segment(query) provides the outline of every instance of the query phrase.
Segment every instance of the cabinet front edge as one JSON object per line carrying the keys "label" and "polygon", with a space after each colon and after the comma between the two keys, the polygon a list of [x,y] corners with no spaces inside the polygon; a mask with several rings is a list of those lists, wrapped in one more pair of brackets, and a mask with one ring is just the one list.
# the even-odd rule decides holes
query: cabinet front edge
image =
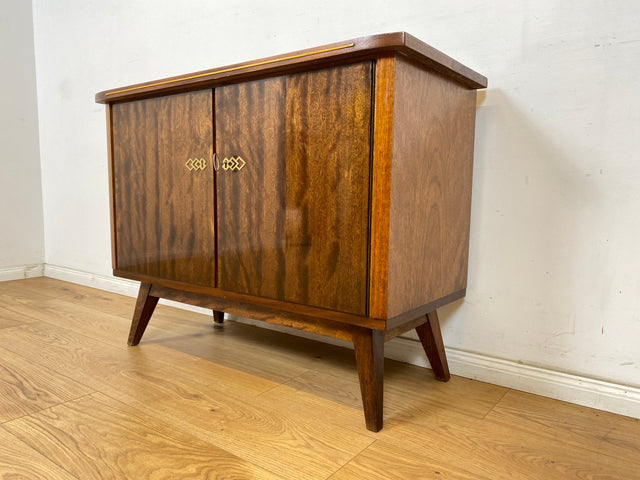
{"label": "cabinet front edge", "polygon": [[202,286],[183,282],[148,276],[143,274],[133,273],[119,269],[113,269],[113,275],[119,277],[165,287],[170,289],[209,296],[244,305],[251,305],[320,319],[324,319],[377,330],[386,330],[386,320],[374,318],[299,304],[273,299],[232,292],[213,287]]}

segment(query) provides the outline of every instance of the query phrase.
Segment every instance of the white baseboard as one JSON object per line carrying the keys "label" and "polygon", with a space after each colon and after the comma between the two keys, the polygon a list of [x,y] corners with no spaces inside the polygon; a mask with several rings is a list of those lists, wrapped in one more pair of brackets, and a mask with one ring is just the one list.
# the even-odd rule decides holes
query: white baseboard
{"label": "white baseboard", "polygon": [[0,268],[0,281],[7,281],[24,279],[29,278],[39,277],[43,276],[44,268],[44,264],[35,264],[31,265],[25,265],[14,267]]}
{"label": "white baseboard", "polygon": [[[452,374],[509,388],[588,407],[636,418],[640,418],[640,388],[628,386],[548,369],[527,365],[512,361],[446,347],[447,360]],[[385,345],[385,357],[394,358],[411,364],[430,367],[419,341],[399,337]]]}
{"label": "white baseboard", "polygon": [[[44,272],[44,276],[70,282],[131,297],[137,297],[140,282],[116,277],[94,274],[49,264],[45,264]],[[161,299],[159,303],[203,314],[210,314],[210,310],[195,306],[164,299]]]}
{"label": "white baseboard", "polygon": [[136,297],[138,292],[139,282],[110,276],[100,275],[59,266],[49,264],[45,264],[44,269],[44,276],[102,290],[103,290],[132,297]]}
{"label": "white baseboard", "polygon": [[[446,352],[451,373],[460,376],[593,408],[636,418],[640,418],[640,388],[627,386],[547,369],[526,365],[516,362],[447,347]],[[50,277],[129,296],[136,297],[139,283],[123,279],[89,273],[47,264],[43,266],[28,266],[12,269],[0,269],[0,280],[13,278],[4,278],[15,274],[19,278],[44,275]],[[428,368],[429,364],[418,341],[406,338],[399,337],[385,344],[385,357]],[[236,321],[298,335],[343,346],[351,347],[350,343],[240,317],[231,317]],[[209,314],[209,310],[169,301],[161,301],[166,304],[193,311]],[[40,271],[40,275],[33,274]]]}

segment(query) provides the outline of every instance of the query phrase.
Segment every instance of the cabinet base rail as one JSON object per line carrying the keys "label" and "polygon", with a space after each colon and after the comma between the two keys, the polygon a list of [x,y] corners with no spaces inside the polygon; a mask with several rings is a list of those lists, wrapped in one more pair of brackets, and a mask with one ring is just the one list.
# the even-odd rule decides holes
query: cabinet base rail
{"label": "cabinet base rail", "polygon": [[[230,300],[197,293],[183,291],[143,282],[140,286],[128,339],[128,345],[133,346],[138,345],[160,298],[168,299],[212,309],[214,322],[218,325],[223,322],[224,313],[228,313],[290,327],[353,342],[367,430],[377,432],[383,427],[383,387],[384,365],[384,343],[400,331],[396,328],[393,336],[387,332],[355,325],[345,324],[332,320],[322,320],[264,307],[240,303]],[[450,378],[437,312],[435,310],[407,323],[407,327],[416,329],[420,340],[437,379],[447,382]]]}

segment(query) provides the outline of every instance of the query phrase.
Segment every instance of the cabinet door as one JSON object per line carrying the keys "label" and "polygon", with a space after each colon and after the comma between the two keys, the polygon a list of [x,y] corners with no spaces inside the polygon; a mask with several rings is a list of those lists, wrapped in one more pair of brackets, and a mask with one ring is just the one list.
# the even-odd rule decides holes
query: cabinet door
{"label": "cabinet door", "polygon": [[366,314],[367,284],[372,66],[370,62],[356,64],[227,86],[215,90],[216,150],[223,164],[217,179],[218,220],[218,281],[222,289],[358,314]]}
{"label": "cabinet door", "polygon": [[213,149],[212,92],[208,90],[117,104],[112,106],[112,147],[116,256],[116,269],[133,274],[140,274],[213,287],[215,280],[214,168],[211,162]]}

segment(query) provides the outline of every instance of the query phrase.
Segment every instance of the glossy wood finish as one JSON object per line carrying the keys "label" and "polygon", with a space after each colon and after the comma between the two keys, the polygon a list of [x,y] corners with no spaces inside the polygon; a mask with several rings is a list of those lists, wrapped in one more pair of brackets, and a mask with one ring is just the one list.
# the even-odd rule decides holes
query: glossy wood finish
{"label": "glossy wood finish", "polygon": [[354,335],[353,340],[364,412],[367,429],[376,432],[383,428],[383,385],[384,363],[384,332],[376,330],[365,330]]}
{"label": "glossy wood finish", "polygon": [[215,324],[220,324],[224,323],[224,312],[214,310],[212,313],[213,315],[213,320]]}
{"label": "glossy wood finish", "polygon": [[395,32],[369,36],[289,53],[169,78],[105,91],[96,94],[96,102],[101,103],[117,102],[163,94],[182,92],[214,87],[226,84],[230,81],[247,81],[314,69],[319,65],[344,64],[377,58],[387,55],[399,55],[421,64],[424,68],[437,72],[470,89],[486,88],[487,84],[486,77],[463,65],[447,55],[405,32]]}
{"label": "glossy wood finish", "polygon": [[142,282],[140,286],[135,308],[128,338],[128,345],[133,346],[138,345],[159,300],[159,297],[151,295],[151,284]]}
{"label": "glossy wood finish", "polygon": [[221,158],[239,156],[248,164],[240,171],[220,171],[218,175],[218,249],[219,287],[226,290],[363,315],[366,311],[367,279],[370,133],[372,74],[371,63],[359,64],[216,88],[215,98],[217,153]]}
{"label": "glossy wood finish", "polygon": [[[213,170],[210,160],[212,156],[212,95],[210,90],[112,105],[112,148],[116,259],[118,269],[131,272],[203,285],[215,285],[215,231],[213,195],[214,189]],[[204,170],[189,170],[185,165],[189,158],[203,158],[208,165]]]}
{"label": "glossy wood finish", "polygon": [[437,379],[441,381],[447,381],[451,378],[446,357],[437,311],[433,311],[426,315],[426,322],[421,325],[416,327],[416,331],[431,365],[433,371]]}
{"label": "glossy wood finish", "polygon": [[370,150],[372,70],[370,62],[358,64],[295,75],[287,78],[286,116],[287,120],[285,177],[286,181],[285,210],[289,218],[285,230],[287,256],[296,259],[286,267],[286,295],[293,301],[366,316],[367,299]]}
{"label": "glossy wood finish", "polygon": [[473,157],[473,136],[475,120],[475,93],[401,58],[397,58],[395,63],[392,164],[390,179],[389,239],[390,248],[387,293],[388,297],[387,318],[395,316],[466,288]]}
{"label": "glossy wood finish", "polygon": [[373,135],[375,140],[373,146],[372,171],[371,234],[369,292],[369,315],[376,318],[387,319],[388,293],[387,295],[389,262],[390,182],[392,159],[392,149],[395,66],[395,56],[385,56],[376,61],[376,80],[374,103]]}
{"label": "glossy wood finish", "polygon": [[152,285],[150,295],[211,309],[215,311],[222,311],[234,315],[292,328],[347,341],[353,341],[354,333],[368,331],[369,329],[325,318],[308,316],[301,312],[290,312],[262,306],[254,303],[245,303],[234,300],[165,287],[160,285]]}
{"label": "glossy wood finish", "polygon": [[[225,312],[354,342],[367,429],[378,431],[382,426],[382,408],[384,342],[415,327],[438,380],[450,379],[436,309],[464,296],[466,287],[475,105],[474,89],[486,85],[486,79],[410,36],[403,33],[371,37],[292,54],[98,94],[98,101],[109,102],[116,266],[114,274],[143,282],[131,330],[130,344],[139,342],[158,297],[211,308],[218,329]],[[168,167],[170,159],[180,158],[189,144],[204,153],[196,153],[220,169],[192,173],[191,183],[183,182],[178,172]],[[229,161],[243,164],[242,170],[224,168]],[[179,217],[178,207],[188,213]]]}
{"label": "glossy wood finish", "polygon": [[219,171],[217,181],[218,220],[218,286],[225,290],[276,299],[284,299],[284,198],[285,183],[281,172],[284,155],[284,102],[285,82],[283,76],[271,79],[227,86],[215,89],[216,123],[216,150],[221,162],[227,157],[239,156],[248,163],[239,171]]}
{"label": "glossy wood finish", "polygon": [[[176,290],[223,299],[226,303],[249,304],[263,308],[285,312],[289,314],[307,316],[321,321],[325,320],[334,321],[345,324],[380,330],[385,330],[387,322],[384,320],[358,315],[278,300],[233,292],[211,287],[207,287],[137,274],[132,274],[118,270],[114,270],[114,275],[129,279],[153,284],[155,286],[162,286]],[[415,318],[420,315],[411,315]]]}

